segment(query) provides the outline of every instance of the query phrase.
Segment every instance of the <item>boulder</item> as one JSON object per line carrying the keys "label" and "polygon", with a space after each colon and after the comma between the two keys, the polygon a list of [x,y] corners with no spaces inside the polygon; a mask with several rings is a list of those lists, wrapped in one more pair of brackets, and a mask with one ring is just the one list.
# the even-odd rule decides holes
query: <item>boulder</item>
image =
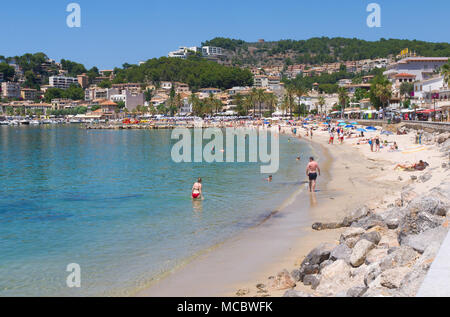
{"label": "boulder", "polygon": [[377,226],[384,227],[386,226],[383,220],[380,216],[374,214],[370,214],[370,215],[361,219],[356,222],[352,223],[351,227],[357,227],[365,229],[363,230],[368,230],[372,228]]}
{"label": "boulder", "polygon": [[314,265],[319,265],[323,262],[329,259],[331,251],[337,246],[335,244],[327,243],[323,243],[314,249],[307,255],[301,265],[305,264]]}
{"label": "boulder", "polygon": [[406,246],[401,246],[396,248],[389,254],[385,258],[381,260],[380,265],[381,270],[384,271],[394,268],[402,266],[407,266],[412,264],[419,258],[419,254],[415,250],[410,247]]}
{"label": "boulder", "polygon": [[405,277],[410,271],[411,270],[407,267],[399,267],[391,269],[385,271],[381,273],[380,277],[380,282],[381,286],[391,289],[396,289],[400,288],[401,284],[401,283]]}
{"label": "boulder", "polygon": [[407,213],[407,210],[404,208],[400,208],[396,207],[398,208],[392,208],[385,211],[379,214],[379,217],[384,221],[388,228],[392,230],[397,229],[400,224],[400,223],[403,218]]}
{"label": "boulder", "polygon": [[348,298],[349,297],[361,297],[367,292],[368,288],[369,287],[363,286],[356,286],[358,287],[354,287],[348,290],[346,294]]}
{"label": "boulder", "polygon": [[307,275],[314,274],[318,274],[320,271],[320,266],[318,265],[314,265],[304,264],[297,270],[293,270],[291,273],[292,278],[297,282],[303,282],[303,278]]}
{"label": "boulder", "polygon": [[410,188],[411,187],[407,187],[403,189],[401,193],[401,198],[403,205],[405,205],[412,201],[412,200],[418,196],[419,195]]}
{"label": "boulder", "polygon": [[396,231],[392,230],[387,230],[382,233],[380,243],[379,241],[379,246],[389,248],[396,247],[400,246],[398,239],[398,235],[397,235]]}
{"label": "boulder", "polygon": [[366,273],[364,277],[364,283],[366,286],[370,286],[382,272],[379,261],[374,263],[369,265],[368,264]]}
{"label": "boulder", "polygon": [[349,248],[353,248],[354,246],[360,238],[365,232],[365,230],[361,228],[357,227],[353,227],[355,228],[350,228],[345,231],[345,232],[341,234],[340,240],[340,244],[346,244]]}
{"label": "boulder", "polygon": [[353,249],[352,253],[350,257],[350,262],[352,266],[357,267],[361,266],[365,261],[366,256],[370,250],[372,250],[375,246],[373,243],[367,240],[363,239],[358,242]]}
{"label": "boulder", "polygon": [[369,265],[380,261],[388,255],[388,249],[382,248],[378,248],[371,250],[367,255],[365,260],[365,264]]}
{"label": "boulder", "polygon": [[417,213],[413,212],[405,217],[404,217],[401,224],[399,228],[399,235],[398,239],[400,244],[403,244],[403,241],[407,236],[412,235],[419,234],[428,230],[436,228],[441,226],[444,222],[444,218],[437,216],[431,214],[426,212],[421,212]]}
{"label": "boulder", "polygon": [[378,245],[381,239],[381,235],[377,232],[375,231],[371,231],[373,232],[368,232],[363,234],[360,239],[360,240],[364,239],[369,241],[373,243],[374,245]]}
{"label": "boulder", "polygon": [[325,261],[320,264],[320,271],[321,271],[327,266],[333,263],[334,261],[330,259],[326,261]]}
{"label": "boulder", "polygon": [[339,260],[343,260],[347,263],[350,263],[350,258],[352,251],[346,244],[340,244],[331,252],[330,256],[330,260],[335,261]]}
{"label": "boulder", "polygon": [[440,144],[444,144],[446,141],[450,139],[450,133],[441,133],[443,134],[439,134],[436,138],[436,144],[437,142],[440,146]]}
{"label": "boulder", "polygon": [[328,223],[317,222],[312,225],[312,229],[316,231],[331,230],[338,229],[343,227],[345,226],[341,223],[336,222]]}
{"label": "boulder", "polygon": [[316,274],[311,274],[313,275],[306,275],[303,280],[304,285],[311,286],[314,291],[318,286],[320,283],[320,275]]}
{"label": "boulder", "polygon": [[438,228],[431,229],[416,235],[408,235],[402,239],[402,245],[408,246],[412,248],[416,251],[422,254],[424,253],[428,246],[436,242],[440,244],[444,241],[448,233],[448,229],[443,227],[436,227]]}
{"label": "boulder", "polygon": [[295,290],[289,290],[284,293],[283,297],[313,297],[313,296],[304,292]]}
{"label": "boulder", "polygon": [[369,215],[370,213],[370,209],[366,206],[364,206],[353,210],[344,218],[343,223],[347,227],[349,227],[352,223],[357,221]]}
{"label": "boulder", "polygon": [[407,208],[409,214],[416,214],[422,212],[428,213],[434,215],[442,216],[442,217],[446,216],[448,208],[441,200],[435,197],[428,195],[422,196],[416,198],[410,202]]}
{"label": "boulder", "polygon": [[323,269],[319,286],[317,287],[317,291],[326,296],[332,296],[350,288],[353,287],[350,276],[350,267],[345,261],[341,260],[337,260],[337,261]]}
{"label": "boulder", "polygon": [[295,287],[296,285],[294,281],[291,276],[287,270],[283,270],[277,274],[277,276],[269,278],[269,288],[272,290],[285,290],[290,289]]}

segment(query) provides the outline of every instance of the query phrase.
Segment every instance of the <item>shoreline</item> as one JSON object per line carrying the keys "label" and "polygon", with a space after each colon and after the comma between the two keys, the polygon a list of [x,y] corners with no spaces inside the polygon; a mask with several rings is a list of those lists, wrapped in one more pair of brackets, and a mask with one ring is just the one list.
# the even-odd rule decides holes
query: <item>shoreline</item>
{"label": "shoreline", "polygon": [[[253,280],[264,281],[264,277],[276,267],[291,265],[300,261],[301,255],[306,253],[317,241],[317,234],[311,230],[311,222],[324,219],[335,220],[346,212],[336,214],[332,208],[338,201],[346,205],[346,210],[355,206],[360,206],[359,197],[354,197],[349,203],[345,188],[353,186],[351,181],[342,182],[341,176],[335,176],[337,169],[337,164],[343,164],[338,157],[332,155],[326,146],[316,140],[312,142],[304,137],[303,142],[309,142],[315,153],[320,152],[322,171],[326,176],[319,179],[319,192],[313,196],[301,188],[302,195],[289,205],[288,212],[296,212],[300,208],[307,213],[310,219],[295,228],[288,228],[292,231],[287,234],[289,241],[278,242],[283,250],[272,250],[273,256],[265,259],[265,263],[258,263],[256,268],[248,269],[246,275],[237,278],[235,282],[230,284],[228,280],[221,281],[214,283],[214,290],[210,289],[206,292],[199,291],[195,294],[187,285],[196,283],[194,278],[187,282],[185,275],[196,276],[200,279],[205,278],[206,274],[214,275],[214,271],[207,268],[218,264],[211,258],[218,254],[226,254],[227,262],[241,262],[237,256],[238,252],[229,250],[234,248],[247,250],[257,248],[259,243],[254,238],[255,234],[252,230],[258,231],[257,235],[266,235],[274,232],[272,226],[280,225],[276,218],[283,215],[284,210],[270,217],[267,222],[256,228],[251,228],[235,237],[207,250],[176,269],[170,272],[147,288],[136,293],[137,296],[214,296],[236,296],[236,290],[249,287]],[[320,240],[325,241],[331,239],[337,239],[340,233],[322,232]],[[371,193],[371,187],[367,185],[367,194]],[[193,269],[194,266],[204,267],[201,269]],[[251,296],[256,294],[251,291],[247,295]],[[253,263],[255,259],[250,259],[248,263]],[[299,175],[303,175],[303,171],[299,171]],[[279,235],[276,229],[274,235]],[[307,206],[301,206],[306,202]],[[186,288],[184,292],[182,284]],[[197,289],[202,288],[196,285]],[[247,275],[252,277],[247,279]]]}
{"label": "shoreline", "polygon": [[[291,220],[295,218],[295,229],[305,230],[313,218],[309,219],[310,215],[306,212],[294,215],[292,206],[296,206],[299,200],[303,202],[307,199],[306,188],[302,185],[293,190],[292,194],[280,204],[278,209],[264,217],[261,221],[230,238],[191,257],[182,265],[178,266],[143,289],[138,291],[133,295],[139,297],[184,296],[205,297],[220,296],[233,290],[234,285],[229,283],[229,278],[222,279],[217,276],[214,288],[195,282],[196,279],[209,280],[215,275],[215,271],[208,268],[216,267],[218,273],[220,269],[219,266],[233,266],[235,262],[239,262],[252,249],[253,257],[247,261],[241,270],[247,273],[235,272],[243,277],[253,271],[252,266],[257,264],[256,258],[265,258],[263,264],[269,263],[265,254],[270,243],[273,252],[278,254],[282,251],[277,248],[285,248],[286,254],[296,240],[297,236],[292,237],[292,230],[284,230],[293,225]],[[269,233],[284,234],[291,237],[284,239],[282,243],[270,241],[266,238],[262,238],[267,244],[261,247],[261,237],[268,235]],[[317,154],[318,148],[312,147],[312,152]],[[227,259],[220,263],[215,258]],[[283,133],[283,137],[289,137],[287,133]],[[301,207],[306,211],[308,207]],[[234,277],[237,281],[241,279]],[[223,291],[214,291],[218,289]]]}
{"label": "shoreline", "polygon": [[[357,174],[360,180],[366,178],[370,185],[369,201],[364,199],[364,181],[358,183],[357,193],[364,202],[364,207],[357,209],[357,205],[351,206],[348,200],[346,207],[339,206],[340,211],[351,209],[336,219],[323,217],[322,222],[313,225],[317,231],[310,231],[313,241],[308,249],[291,256],[291,261],[274,267],[259,279],[237,285],[239,296],[265,296],[309,297],[322,296],[357,297],[366,296],[415,296],[448,233],[449,221],[449,159],[448,155],[450,139],[450,134],[427,133],[424,137],[426,145],[422,147],[413,144],[415,135],[411,133],[404,136],[392,136],[390,141],[395,140],[405,150],[385,154],[371,153],[367,145],[358,145],[352,139],[346,140],[345,145],[332,145],[335,157],[331,182],[342,179],[348,166],[341,166],[345,152],[352,154],[350,175]],[[421,172],[392,171],[391,168],[397,163],[404,163],[405,158],[410,162],[417,162],[420,158],[430,163],[430,168]],[[359,172],[356,166],[358,156],[367,167]],[[318,133],[322,143],[326,145],[328,133]],[[352,262],[356,254],[361,256],[362,263]],[[367,248],[362,255],[360,250],[366,243]],[[352,219],[362,211],[367,213]],[[342,249],[347,249],[347,254],[343,255]],[[317,264],[312,264],[320,256]]]}

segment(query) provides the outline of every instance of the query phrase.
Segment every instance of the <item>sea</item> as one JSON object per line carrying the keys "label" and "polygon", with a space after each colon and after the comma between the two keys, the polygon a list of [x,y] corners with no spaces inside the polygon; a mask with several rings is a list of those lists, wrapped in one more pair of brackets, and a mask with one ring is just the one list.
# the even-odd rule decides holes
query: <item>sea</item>
{"label": "sea", "polygon": [[[199,254],[256,225],[281,206],[286,199],[300,187],[305,187],[304,176],[307,160],[313,150],[308,142],[282,135],[278,136],[280,147],[280,166],[271,183],[266,181],[267,175],[261,174],[261,162],[233,163],[175,163],[171,154],[175,142],[171,130],[89,130],[73,125],[0,126],[0,296],[130,296],[185,264]],[[203,179],[204,201],[193,201],[191,197],[192,186],[199,176]]]}

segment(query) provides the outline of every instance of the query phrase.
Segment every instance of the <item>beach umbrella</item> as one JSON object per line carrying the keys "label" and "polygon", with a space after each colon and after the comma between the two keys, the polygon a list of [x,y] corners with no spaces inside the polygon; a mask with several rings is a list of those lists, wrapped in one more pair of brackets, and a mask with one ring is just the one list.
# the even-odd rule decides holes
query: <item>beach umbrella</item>
{"label": "beach umbrella", "polygon": [[389,131],[384,131],[380,133],[383,135],[393,135],[393,133]]}
{"label": "beach umbrella", "polygon": [[338,122],[342,123],[346,121],[344,120],[338,120],[337,122]]}
{"label": "beach umbrella", "polygon": [[362,128],[357,129],[358,132],[367,132],[367,130]]}
{"label": "beach umbrella", "polygon": [[354,128],[354,126],[352,125],[346,125],[345,128]]}
{"label": "beach umbrella", "polygon": [[369,127],[366,128],[366,130],[376,131],[378,130],[374,127],[369,126]]}
{"label": "beach umbrella", "polygon": [[351,122],[352,125],[358,125],[358,123],[356,122]]}
{"label": "beach umbrella", "polygon": [[339,126],[346,126],[346,123],[340,123]]}

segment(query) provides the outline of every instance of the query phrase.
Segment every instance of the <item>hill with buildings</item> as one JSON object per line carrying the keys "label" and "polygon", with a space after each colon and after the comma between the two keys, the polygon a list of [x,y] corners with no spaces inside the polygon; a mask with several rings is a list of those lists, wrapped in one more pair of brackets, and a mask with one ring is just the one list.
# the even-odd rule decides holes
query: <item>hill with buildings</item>
{"label": "hill with buildings", "polygon": [[293,64],[304,64],[315,65],[319,64],[381,58],[394,57],[407,47],[412,54],[419,56],[428,56],[432,57],[443,56],[450,56],[450,43],[435,43],[413,40],[387,39],[381,39],[378,41],[367,41],[354,38],[332,38],[324,37],[298,41],[292,40],[284,40],[269,42],[260,39],[256,44],[239,40],[219,37],[202,43],[203,46],[207,46],[220,47],[224,49],[224,54],[230,64],[238,66],[289,66]]}

